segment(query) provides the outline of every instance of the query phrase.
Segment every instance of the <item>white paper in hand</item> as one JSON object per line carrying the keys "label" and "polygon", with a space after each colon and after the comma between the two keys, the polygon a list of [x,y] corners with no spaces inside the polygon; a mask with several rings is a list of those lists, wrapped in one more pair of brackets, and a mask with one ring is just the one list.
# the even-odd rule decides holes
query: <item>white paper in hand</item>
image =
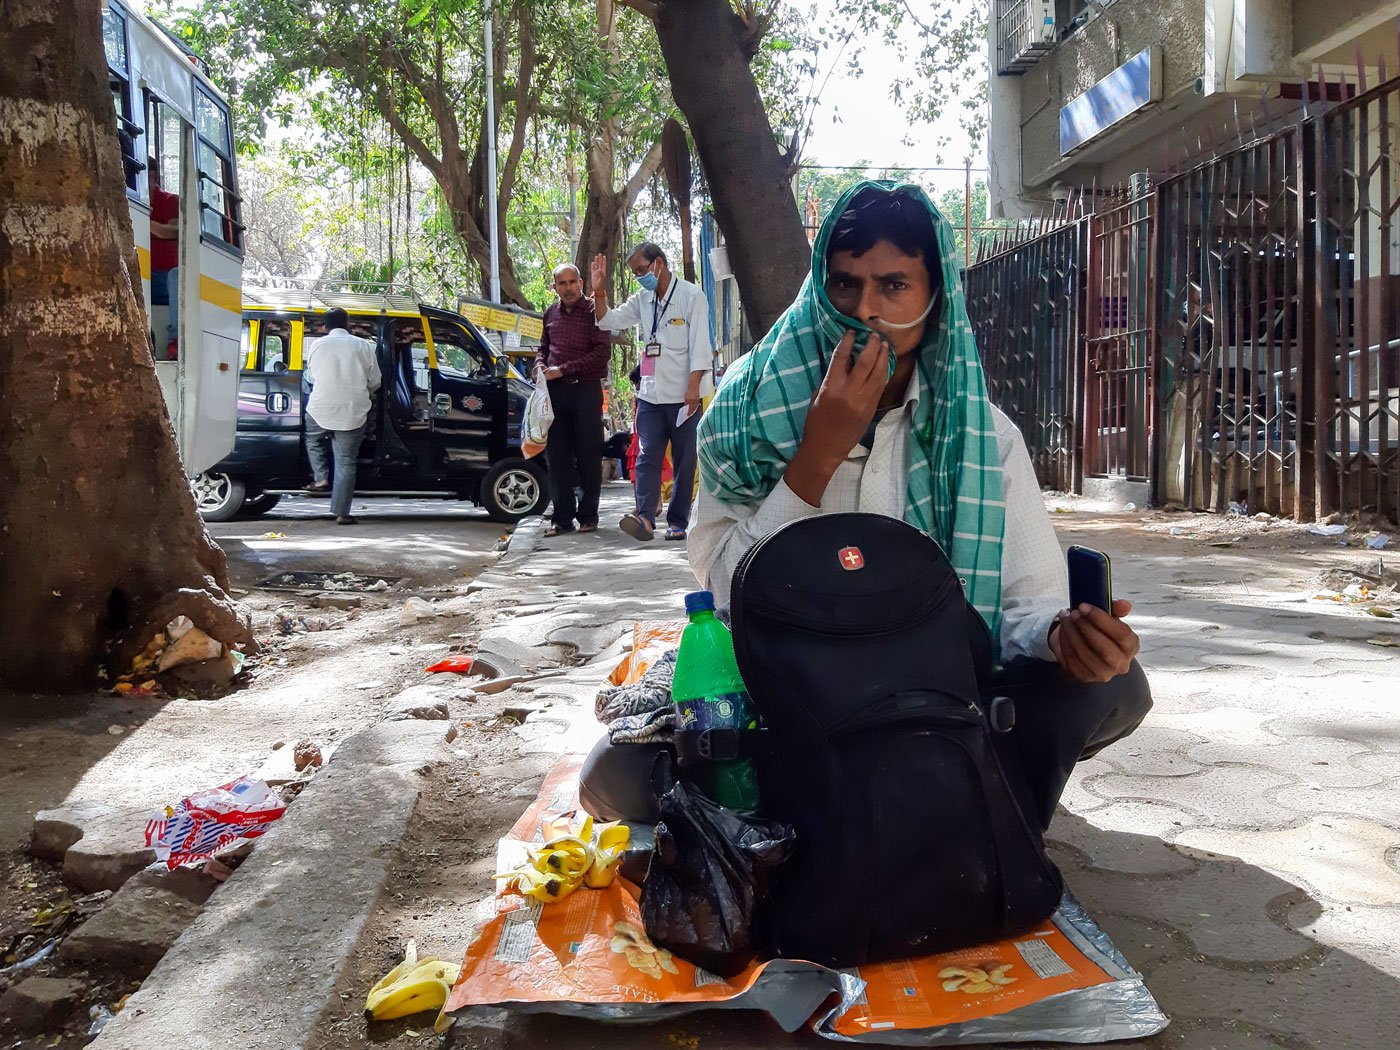
{"label": "white paper in hand", "polygon": [[693,410],[687,405],[682,405],[677,415],[676,426],[682,426],[690,416]]}

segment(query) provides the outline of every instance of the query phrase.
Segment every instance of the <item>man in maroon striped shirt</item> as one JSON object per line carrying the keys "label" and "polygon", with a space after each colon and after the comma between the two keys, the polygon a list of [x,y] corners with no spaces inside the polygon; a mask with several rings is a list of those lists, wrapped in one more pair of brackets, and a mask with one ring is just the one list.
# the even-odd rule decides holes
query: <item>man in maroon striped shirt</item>
{"label": "man in maroon striped shirt", "polygon": [[[574,531],[576,519],[579,532],[593,532],[597,529],[602,478],[603,424],[602,420],[603,382],[608,378],[611,347],[609,335],[597,326],[593,300],[584,296],[578,268],[566,263],[553,270],[553,287],[559,300],[544,311],[542,335],[535,366],[543,369],[555,418],[549,428],[545,454],[549,470],[552,504],[552,524],[545,534],[546,538]],[[581,499],[576,500],[575,485],[581,489]]]}

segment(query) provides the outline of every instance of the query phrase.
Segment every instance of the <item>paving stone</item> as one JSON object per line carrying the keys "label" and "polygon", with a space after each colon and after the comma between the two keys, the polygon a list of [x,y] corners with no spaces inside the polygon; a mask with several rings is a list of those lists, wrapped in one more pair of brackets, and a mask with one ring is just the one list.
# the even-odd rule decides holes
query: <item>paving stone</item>
{"label": "paving stone", "polygon": [[37,976],[32,976],[22,980],[0,996],[0,1025],[21,1033],[35,1033],[53,1029],[62,1024],[77,1008],[86,992],[85,986],[78,980]]}
{"label": "paving stone", "polygon": [[[1321,737],[1294,738],[1290,741],[1263,732],[1255,742],[1213,742],[1191,749],[1188,757],[1206,764],[1225,763],[1243,763],[1275,769],[1282,773],[1327,787],[1363,787],[1378,784],[1383,777],[1353,765],[1350,760],[1366,752],[1364,746],[1353,742]],[[1395,756],[1389,756],[1392,764],[1396,762]]]}
{"label": "paving stone", "polygon": [[1078,763],[1060,798],[1060,807],[1074,813],[1084,813],[1106,805],[1108,801],[1094,792],[1091,786],[1099,777],[1116,771],[1101,760],[1097,758]]}
{"label": "paving stone", "polygon": [[426,683],[402,691],[389,701],[385,712],[389,718],[398,719],[411,718],[429,720],[447,720],[450,716],[446,694],[447,688],[436,683]]}
{"label": "paving stone", "polygon": [[140,969],[143,974],[153,968],[200,912],[200,906],[171,891],[148,884],[132,882],[113,895],[98,913],[76,929],[59,946],[59,955],[68,961],[85,964],[99,964]]}
{"label": "paving stone", "polygon": [[1072,889],[1092,915],[1104,912],[1133,915],[1175,930],[1190,942],[1193,954],[1226,960],[1233,964],[1279,964],[1294,961],[1314,948],[1312,940],[1270,919],[1270,909],[1278,898],[1290,893],[1302,899],[1306,892],[1259,868],[1231,859],[1187,852],[1202,861],[1193,872],[1150,880],[1139,875],[1082,868],[1067,877]]}
{"label": "paving stone", "polygon": [[[1335,951],[1306,966],[1277,972],[1225,970],[1186,959],[1170,961],[1152,973],[1149,986],[1166,1013],[1187,1026],[1226,1031],[1234,1028],[1273,1038],[1273,1048],[1316,1048],[1320,1050],[1389,1050],[1395,1017],[1400,1016],[1400,986],[1387,975],[1348,955]],[[1213,1046],[1207,1037],[1184,1044],[1193,1047]]]}
{"label": "paving stone", "polygon": [[1128,738],[1106,749],[1098,756],[1108,764],[1121,772],[1136,775],[1158,777],[1184,776],[1201,771],[1201,765],[1186,758],[1183,753],[1189,748],[1202,742],[1200,737],[1193,734],[1145,723]]}
{"label": "paving stone", "polygon": [[[1267,733],[1261,726],[1278,715],[1276,706],[1269,711],[1256,711],[1237,706],[1212,706],[1209,710],[1186,712],[1176,709],[1164,710],[1160,704],[1151,713],[1150,717],[1155,724],[1189,732],[1202,739],[1203,743],[1195,746],[1200,747],[1207,743],[1222,745],[1248,744],[1253,745],[1265,744],[1271,741],[1283,742],[1282,738]],[[1195,697],[1205,700],[1215,695],[1210,693],[1196,693]]]}
{"label": "paving stone", "polygon": [[1052,823],[1048,837],[1066,844],[1081,852],[1093,867],[1147,875],[1168,875],[1190,871],[1197,863],[1184,856],[1162,840],[1196,819],[1190,813],[1173,807],[1156,803],[1132,801],[1113,803],[1081,816],[1063,813]]}
{"label": "paving stone", "polygon": [[1214,766],[1194,776],[1145,778],[1115,773],[1096,778],[1091,783],[1093,792],[1109,799],[1137,799],[1168,804],[1195,814],[1197,823],[1226,828],[1250,828],[1287,823],[1293,818],[1289,810],[1265,797],[1268,791],[1292,783],[1295,779],[1273,770],[1254,767]]}
{"label": "paving stone", "polygon": [[1093,917],[1135,969],[1146,974],[1170,959],[1182,957],[1187,949],[1173,938],[1173,932],[1152,918],[1125,915],[1108,911],[1096,911]]}
{"label": "paving stone", "polygon": [[72,803],[56,809],[40,811],[36,816],[31,839],[31,850],[37,856],[62,862],[63,881],[84,892],[117,889],[131,877],[155,860],[155,852],[145,846],[145,829],[150,813],[145,808],[119,807],[88,801]]}
{"label": "paving stone", "polygon": [[1284,915],[1285,923],[1291,928],[1323,945],[1341,950],[1364,961],[1400,981],[1400,911],[1392,907],[1369,907],[1356,904],[1324,903],[1320,908],[1307,901],[1287,910]]}
{"label": "paving stone", "polygon": [[560,628],[550,632],[547,640],[553,643],[572,645],[586,658],[590,658],[607,649],[624,633],[630,634],[630,626],[613,622],[597,626],[590,626],[583,624]]}
{"label": "paving stone", "polygon": [[1378,905],[1400,905],[1400,873],[1386,865],[1386,853],[1400,841],[1396,831],[1365,820],[1342,817],[1313,818],[1300,827],[1280,830],[1230,831],[1203,828],[1187,830],[1176,838],[1179,845],[1235,856],[1247,862],[1303,881],[1315,894],[1336,901]]}
{"label": "paving stone", "polygon": [[[1305,737],[1326,737],[1355,742],[1373,750],[1400,756],[1400,733],[1396,732],[1396,710],[1392,701],[1383,708],[1370,698],[1362,698],[1349,710],[1341,710],[1331,705],[1294,707],[1302,712],[1275,719],[1268,724],[1269,731],[1286,738]],[[1388,689],[1395,690],[1393,678]]]}
{"label": "paving stone", "polygon": [[1400,845],[1400,791],[1392,780],[1375,786],[1359,788],[1329,788],[1318,785],[1306,784],[1286,789],[1277,793],[1277,801],[1299,815],[1349,815],[1389,826],[1392,845]]}

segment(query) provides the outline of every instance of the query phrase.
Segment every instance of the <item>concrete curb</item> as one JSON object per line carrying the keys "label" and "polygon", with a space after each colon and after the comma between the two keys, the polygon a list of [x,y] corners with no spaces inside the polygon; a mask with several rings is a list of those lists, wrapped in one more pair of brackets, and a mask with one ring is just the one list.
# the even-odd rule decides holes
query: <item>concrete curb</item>
{"label": "concrete curb", "polygon": [[539,548],[547,520],[542,516],[523,518],[511,534],[505,550],[497,564],[497,568],[508,566],[514,566]]}
{"label": "concrete curb", "polygon": [[310,1043],[339,975],[363,931],[389,873],[395,848],[407,829],[419,795],[420,775],[443,749],[450,722],[407,720],[378,723],[345,741],[327,764],[181,937],[123,1009],[91,1045],[99,1050],[223,1050],[231,1045],[247,1050],[299,1050]]}

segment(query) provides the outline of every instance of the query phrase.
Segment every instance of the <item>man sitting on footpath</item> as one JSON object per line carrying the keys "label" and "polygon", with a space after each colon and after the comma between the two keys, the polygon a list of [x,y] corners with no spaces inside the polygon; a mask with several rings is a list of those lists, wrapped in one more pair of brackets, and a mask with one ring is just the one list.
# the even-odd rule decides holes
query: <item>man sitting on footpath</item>
{"label": "man sitting on footpath", "polygon": [[[582,295],[581,277],[575,266],[566,263],[553,270],[553,288],[559,300],[545,310],[536,366],[543,369],[554,414],[545,451],[549,470],[553,522],[543,535],[549,538],[573,531],[576,517],[579,532],[588,533],[597,530],[602,479],[603,433],[603,381],[607,379],[611,349],[608,335],[597,326],[593,301]],[[576,496],[575,479],[582,494]]]}
{"label": "man sitting on footpath", "polygon": [[[357,524],[350,512],[357,474],[357,460],[374,394],[382,383],[374,342],[349,334],[347,311],[335,307],[326,313],[327,334],[312,345],[304,367],[305,382],[312,389],[306,405],[306,446],[315,481],[306,491],[322,493],[331,488],[331,508],[338,525]],[[330,483],[330,459],[325,448],[327,441],[333,445],[334,487]]]}
{"label": "man sitting on footpath", "polygon": [[618,527],[636,540],[653,540],[657,508],[660,499],[662,466],[669,444],[675,482],[667,514],[666,540],[685,540],[693,500],[696,428],[702,398],[708,391],[713,360],[708,301],[699,287],[674,275],[660,246],[644,241],[629,255],[628,266],[642,289],[617,308],[608,309],[606,287],[607,265],[601,254],[594,259],[590,275],[599,327],[614,333],[638,326],[644,339],[635,427],[641,446],[636,468],[636,510],[622,517]]}
{"label": "man sitting on footpath", "polygon": [[[1067,610],[1068,574],[1021,435],[1009,418],[991,405],[963,301],[950,228],[920,189],[865,182],[844,196],[815,239],[813,269],[793,305],[755,349],[732,365],[700,426],[701,491],[687,552],[698,581],[727,607],[732,576],[741,558],[760,539],[789,523],[815,515],[857,511],[901,518],[937,540],[957,571],[969,600],[989,625],[999,625],[998,665],[986,693],[1015,700],[1016,720],[1010,736],[1022,762],[1031,797],[1022,800],[1028,817],[1047,828],[1074,764],[1134,731],[1152,705],[1148,683],[1136,661],[1140,641],[1126,621],[1131,603],[1115,600],[1112,615],[1086,605]],[[598,817],[654,819],[658,809],[648,782],[657,747],[602,742],[585,763],[581,784],[587,807]]]}

